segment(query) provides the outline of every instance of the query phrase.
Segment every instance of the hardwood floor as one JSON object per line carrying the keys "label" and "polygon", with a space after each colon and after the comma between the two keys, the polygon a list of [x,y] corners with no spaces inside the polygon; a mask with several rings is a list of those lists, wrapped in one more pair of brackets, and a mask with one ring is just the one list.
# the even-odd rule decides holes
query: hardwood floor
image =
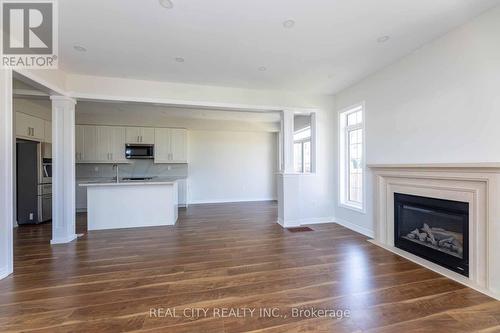
{"label": "hardwood floor", "polygon": [[[50,246],[50,225],[20,227],[15,232],[15,274],[0,282],[0,331],[71,332],[218,332],[500,332],[500,303],[371,244],[362,236],[340,226],[332,224],[310,226],[315,231],[291,232],[275,224],[277,207],[274,202],[190,206],[188,210],[181,211],[178,226],[91,232],[71,244]],[[294,310],[311,309],[339,310],[334,314],[345,318],[314,317],[310,312],[294,316]],[[241,317],[223,317],[223,309],[239,309]],[[86,231],[85,215],[78,215],[78,232]],[[273,315],[261,316],[259,308],[280,309]],[[183,311],[191,315],[197,308],[201,315],[191,318],[183,317]],[[176,318],[168,309],[177,309]]]}

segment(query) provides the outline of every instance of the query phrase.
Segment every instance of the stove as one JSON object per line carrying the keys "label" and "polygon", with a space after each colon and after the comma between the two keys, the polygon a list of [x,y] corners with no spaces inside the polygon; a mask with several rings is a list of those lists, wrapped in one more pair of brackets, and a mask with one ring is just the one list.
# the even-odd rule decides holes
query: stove
{"label": "stove", "polygon": [[152,177],[130,177],[128,178],[123,178],[123,181],[142,181],[151,180],[154,178]]}

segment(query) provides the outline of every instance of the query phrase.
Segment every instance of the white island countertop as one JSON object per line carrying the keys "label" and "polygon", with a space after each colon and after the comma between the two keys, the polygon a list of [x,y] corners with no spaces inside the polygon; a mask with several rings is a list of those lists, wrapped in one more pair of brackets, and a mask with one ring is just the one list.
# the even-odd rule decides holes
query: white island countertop
{"label": "white island countertop", "polygon": [[156,177],[149,180],[142,180],[138,181],[134,180],[121,180],[118,182],[114,180],[108,178],[98,179],[78,180],[79,186],[82,187],[111,186],[127,186],[150,185],[172,185],[179,180],[183,180],[187,177],[166,177],[164,178],[160,177]]}
{"label": "white island countertop", "polygon": [[92,187],[113,186],[129,186],[150,185],[172,185],[176,183],[176,181],[128,181],[112,182],[106,181],[104,182],[95,182],[83,183],[79,184],[79,186],[84,187]]}

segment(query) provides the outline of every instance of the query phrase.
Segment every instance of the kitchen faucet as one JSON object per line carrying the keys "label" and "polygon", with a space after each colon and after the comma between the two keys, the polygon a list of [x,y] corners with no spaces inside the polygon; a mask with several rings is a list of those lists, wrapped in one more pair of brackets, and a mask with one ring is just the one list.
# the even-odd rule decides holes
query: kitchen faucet
{"label": "kitchen faucet", "polygon": [[119,168],[118,164],[113,164],[113,169],[117,170],[116,171],[116,175],[115,177],[116,179],[116,183],[119,183]]}

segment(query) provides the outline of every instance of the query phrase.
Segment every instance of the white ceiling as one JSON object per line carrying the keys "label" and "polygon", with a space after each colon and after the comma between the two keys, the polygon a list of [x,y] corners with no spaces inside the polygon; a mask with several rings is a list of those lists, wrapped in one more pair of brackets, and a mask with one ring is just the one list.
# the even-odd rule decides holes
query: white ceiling
{"label": "white ceiling", "polygon": [[[158,0],[65,0],[59,2],[60,13],[61,67],[69,72],[117,77],[262,89],[305,91],[311,93],[334,93],[396,60],[492,7],[500,4],[500,0],[253,0],[173,0],[174,9],[166,9],[160,6]],[[292,18],[296,23],[292,29],[285,29],[282,22]],[[377,38],[388,35],[392,38],[386,43],[378,43]],[[83,45],[88,52],[76,52],[73,45]],[[182,63],[175,61],[176,56],[184,58]],[[258,70],[265,65],[266,71]]]}

